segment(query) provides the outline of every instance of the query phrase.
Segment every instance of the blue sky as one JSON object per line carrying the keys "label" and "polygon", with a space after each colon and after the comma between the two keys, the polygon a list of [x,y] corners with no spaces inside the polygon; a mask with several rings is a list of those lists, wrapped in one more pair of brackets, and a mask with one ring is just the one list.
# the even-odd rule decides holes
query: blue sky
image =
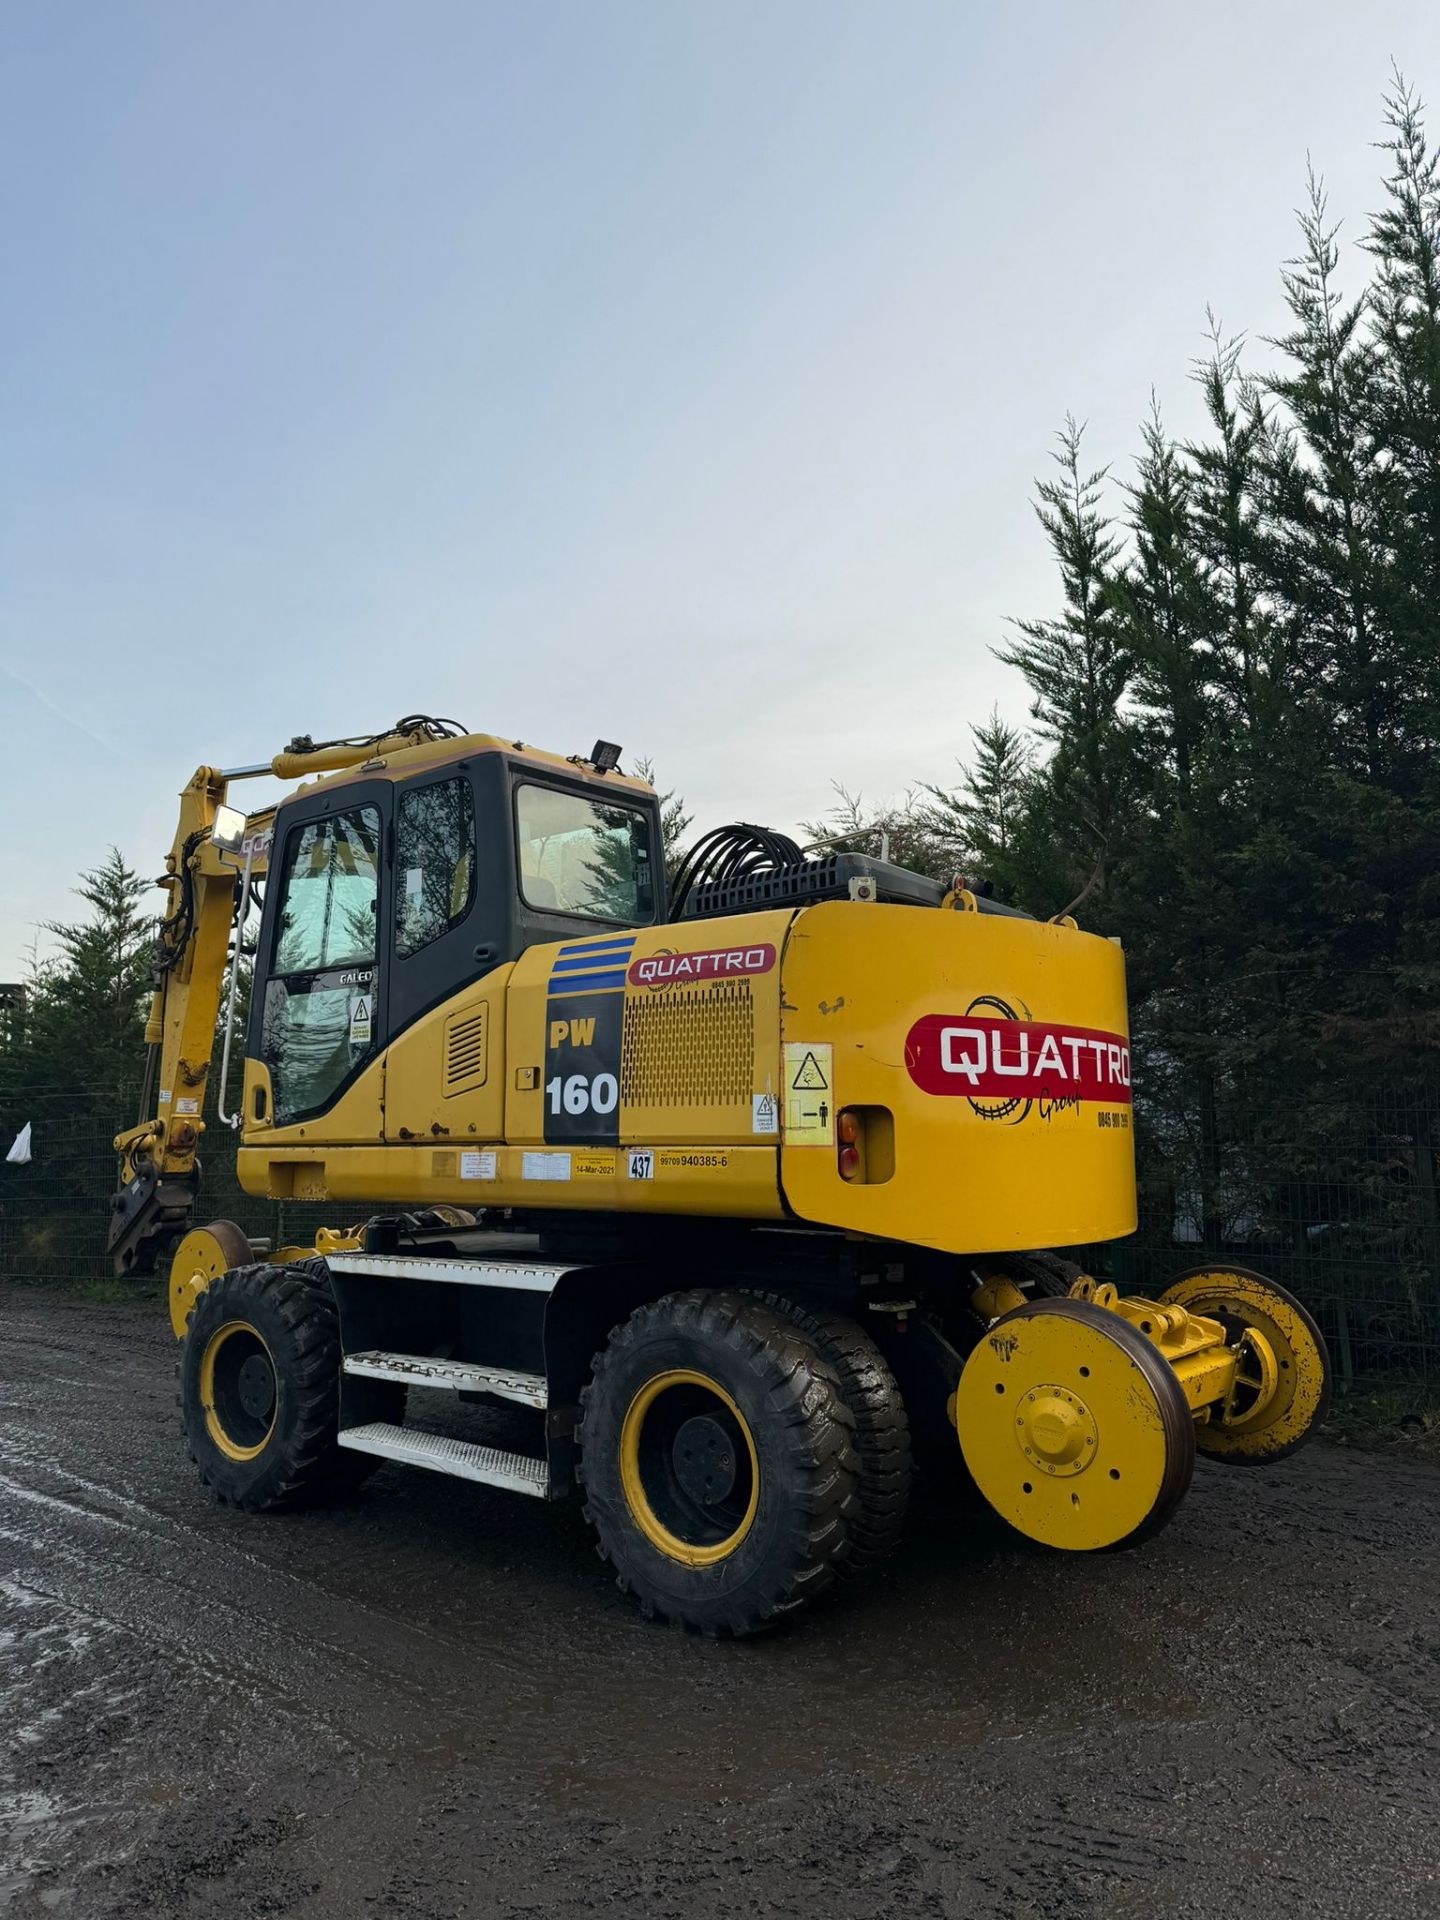
{"label": "blue sky", "polygon": [[653,755],[705,825],[740,816],[786,827],[825,808],[832,777],[880,800],[917,779],[946,780],[990,705],[1022,718],[1024,689],[990,657],[1008,615],[1049,611],[1055,590],[1028,498],[1066,409],[1088,419],[1091,453],[1125,472],[1153,383],[1179,431],[1197,424],[1184,372],[1200,345],[1206,304],[1254,337],[1279,329],[1278,281],[1310,150],[1353,237],[1378,198],[1380,97],[1393,56],[1440,108],[1440,9],[1422,4],[983,5],[715,0],[201,4],[9,2],[0,6],[0,221],[7,294],[0,315],[0,978],[13,977],[37,922],[67,914],[72,876],[113,842],[150,872],[170,840],[174,795],[196,764],[264,759],[293,734],[366,731],[417,708],[575,752],[601,734]]}

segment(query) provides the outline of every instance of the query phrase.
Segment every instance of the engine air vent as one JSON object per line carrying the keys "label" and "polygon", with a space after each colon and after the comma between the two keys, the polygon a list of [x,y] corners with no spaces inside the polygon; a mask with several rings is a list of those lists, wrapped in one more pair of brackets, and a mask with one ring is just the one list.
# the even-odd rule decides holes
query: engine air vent
{"label": "engine air vent", "polygon": [[443,1079],[445,1096],[450,1097],[483,1086],[487,1077],[488,1061],[488,1005],[482,1004],[451,1015],[445,1029]]}
{"label": "engine air vent", "polygon": [[754,1007],[749,980],[683,986],[628,998],[624,1015],[620,1097],[626,1107],[680,1109],[749,1107],[754,1081]]}

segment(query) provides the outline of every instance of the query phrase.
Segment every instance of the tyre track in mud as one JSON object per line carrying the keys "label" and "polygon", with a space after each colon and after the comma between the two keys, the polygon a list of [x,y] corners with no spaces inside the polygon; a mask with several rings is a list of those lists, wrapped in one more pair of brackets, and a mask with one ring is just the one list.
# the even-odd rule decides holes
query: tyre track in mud
{"label": "tyre track in mud", "polygon": [[[1072,1559],[1035,1552],[987,1522],[921,1508],[890,1567],[796,1629],[747,1646],[716,1646],[642,1624],[606,1580],[575,1510],[387,1469],[349,1507],[266,1520],[214,1505],[185,1458],[173,1404],[174,1354],[161,1308],[96,1308],[38,1291],[0,1290],[0,1915],[282,1916],[588,1914],[607,1905],[646,1915],[1045,1915],[1047,1920],[1243,1911],[1400,1917],[1440,1911],[1440,1472],[1321,1447],[1267,1472],[1205,1469],[1168,1532],[1136,1553]],[[504,1435],[507,1416],[465,1415],[471,1432]]]}

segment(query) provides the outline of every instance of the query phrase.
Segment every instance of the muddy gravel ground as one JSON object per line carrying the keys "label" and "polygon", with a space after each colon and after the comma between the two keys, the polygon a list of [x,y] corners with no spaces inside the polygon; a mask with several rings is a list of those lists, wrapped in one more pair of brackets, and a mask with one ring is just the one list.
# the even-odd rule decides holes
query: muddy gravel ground
{"label": "muddy gravel ground", "polygon": [[892,1566],[801,1626],[759,1642],[714,1645],[642,1623],[596,1561],[580,1513],[411,1471],[386,1468],[348,1509],[251,1519],[213,1505],[181,1453],[173,1401],[174,1352],[160,1310],[87,1306],[36,1291],[0,1289],[0,1911],[6,1915],[241,1916],[677,1915],[896,1916],[1418,1915],[1440,1914],[1440,1472],[1320,1445],[1272,1471],[1199,1470],[1193,1493],[1163,1536],[1131,1554],[1072,1559],[1030,1550],[997,1525],[922,1510]]}

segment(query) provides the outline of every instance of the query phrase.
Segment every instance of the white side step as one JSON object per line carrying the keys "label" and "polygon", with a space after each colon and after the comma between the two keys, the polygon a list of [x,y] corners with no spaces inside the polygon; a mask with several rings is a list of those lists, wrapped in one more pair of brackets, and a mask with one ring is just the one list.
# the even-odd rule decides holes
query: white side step
{"label": "white side step", "polygon": [[546,1381],[542,1376],[509,1369],[495,1369],[455,1360],[375,1350],[345,1355],[342,1370],[348,1375],[405,1383],[412,1386],[485,1393],[543,1410],[548,1401]]}
{"label": "white side step", "polygon": [[339,1445],[401,1463],[418,1466],[482,1484],[497,1486],[543,1499],[549,1496],[549,1476],[545,1460],[452,1438],[425,1433],[388,1423],[373,1423],[339,1432]]}
{"label": "white side step", "polygon": [[418,1280],[526,1291],[551,1293],[561,1277],[573,1269],[569,1264],[471,1258],[383,1255],[350,1252],[325,1256],[331,1272],[362,1277]]}

